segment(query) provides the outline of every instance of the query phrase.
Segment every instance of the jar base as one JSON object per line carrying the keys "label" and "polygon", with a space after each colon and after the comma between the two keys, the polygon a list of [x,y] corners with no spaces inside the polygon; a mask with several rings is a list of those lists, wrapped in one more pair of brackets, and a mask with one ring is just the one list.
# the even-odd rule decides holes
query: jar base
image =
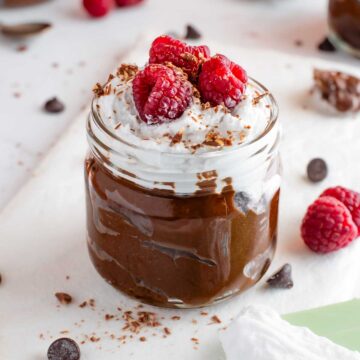
{"label": "jar base", "polygon": [[360,58],[360,49],[355,48],[351,46],[341,38],[332,30],[330,28],[330,32],[328,36],[328,37],[330,41],[335,47],[337,49],[344,52],[349,54],[357,58]]}

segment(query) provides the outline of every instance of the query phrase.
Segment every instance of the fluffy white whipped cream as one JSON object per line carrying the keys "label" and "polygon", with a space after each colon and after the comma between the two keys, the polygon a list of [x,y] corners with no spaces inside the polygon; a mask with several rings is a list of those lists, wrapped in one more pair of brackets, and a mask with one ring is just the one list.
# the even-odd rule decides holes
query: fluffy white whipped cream
{"label": "fluffy white whipped cream", "polygon": [[[270,120],[271,111],[267,97],[254,101],[260,94],[253,84],[249,82],[243,99],[231,112],[222,106],[204,108],[199,99],[194,96],[191,106],[177,119],[159,124],[148,125],[140,119],[134,103],[132,92],[132,79],[125,78],[121,75],[117,75],[106,84],[107,90],[103,95],[94,99],[97,110],[107,128],[119,137],[134,145],[148,149],[154,149],[164,152],[182,153],[201,152],[207,152],[219,148],[212,146],[201,146],[207,139],[208,134],[214,133],[218,134],[220,139],[230,140],[228,144],[235,146],[249,142],[258,137],[265,129]],[[174,141],[180,135],[181,133],[181,141]]]}
{"label": "fluffy white whipped cream", "polygon": [[258,306],[249,306],[242,311],[238,317],[229,326],[226,330],[220,333],[220,337],[226,356],[226,360],[237,360],[241,359],[252,360],[360,360],[360,353],[348,350],[338,345],[323,337],[318,336],[305,327],[300,327],[294,326],[283,320],[276,312],[269,308]]}

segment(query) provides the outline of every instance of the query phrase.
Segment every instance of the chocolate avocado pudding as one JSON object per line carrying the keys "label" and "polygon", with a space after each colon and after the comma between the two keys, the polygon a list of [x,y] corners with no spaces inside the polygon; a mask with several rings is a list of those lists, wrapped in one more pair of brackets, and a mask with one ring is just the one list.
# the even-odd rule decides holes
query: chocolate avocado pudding
{"label": "chocolate avocado pudding", "polygon": [[360,56],[360,0],[329,0],[329,23],[332,33],[331,37],[335,44],[354,54],[355,55]]}
{"label": "chocolate avocado pudding", "polygon": [[90,151],[85,163],[88,243],[91,258],[98,272],[109,282],[124,293],[154,305],[170,307],[194,307],[208,305],[240,293],[257,282],[268,268],[275,251],[280,181],[278,152],[279,130],[275,100],[263,86],[248,77],[243,69],[222,55],[211,56],[207,46],[193,47],[165,36],[155,40],[150,51],[149,65],[141,69],[131,65],[121,65],[116,74],[111,75],[105,85],[95,86],[95,97],[87,126]]}

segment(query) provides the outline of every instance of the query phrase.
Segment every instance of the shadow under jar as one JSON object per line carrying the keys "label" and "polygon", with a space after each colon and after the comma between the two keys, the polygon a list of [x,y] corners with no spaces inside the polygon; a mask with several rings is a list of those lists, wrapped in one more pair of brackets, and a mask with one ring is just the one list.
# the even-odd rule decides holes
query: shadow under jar
{"label": "shadow under jar", "polygon": [[329,0],[329,13],[328,18],[330,30],[330,39],[335,45],[337,47],[355,56],[360,57],[360,0]]}
{"label": "shadow under jar", "polygon": [[[87,125],[88,138],[90,149],[85,165],[87,204],[87,223],[88,247],[92,261],[99,273],[111,284],[123,292],[146,303],[159,306],[188,308],[206,306],[228,298],[245,290],[256,283],[266,271],[273,257],[276,245],[279,195],[280,188],[279,131],[277,103],[270,94],[266,100],[271,110],[271,118],[264,132],[252,142],[236,147],[191,154],[167,153],[137,147],[119,138],[107,128],[93,106]],[[266,90],[252,79],[260,94]]]}

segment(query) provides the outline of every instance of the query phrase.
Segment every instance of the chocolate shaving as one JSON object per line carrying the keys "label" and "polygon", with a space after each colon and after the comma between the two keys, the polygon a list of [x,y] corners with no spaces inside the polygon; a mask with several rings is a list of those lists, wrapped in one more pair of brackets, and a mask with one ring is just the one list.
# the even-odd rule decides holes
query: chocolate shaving
{"label": "chocolate shaving", "polygon": [[340,112],[356,112],[360,111],[360,79],[354,76],[338,71],[325,71],[317,69],[314,69],[313,77],[315,82],[315,88],[321,95],[322,99],[326,101]]}
{"label": "chocolate shaving", "polygon": [[211,317],[212,323],[220,324],[221,322],[220,318],[216,315],[214,315]]}
{"label": "chocolate shaving", "polygon": [[335,52],[337,50],[333,44],[331,42],[328,37],[326,37],[318,44],[318,48],[320,51],[329,52]]}
{"label": "chocolate shaving", "polygon": [[171,141],[170,146],[174,146],[176,144],[180,143],[182,139],[184,131],[184,129],[179,130],[174,136],[173,136]]}
{"label": "chocolate shaving", "polygon": [[261,94],[256,97],[253,98],[252,103],[253,105],[257,105],[260,101],[263,98],[269,95],[270,93],[268,92],[264,92],[266,93]]}
{"label": "chocolate shaving", "polygon": [[137,74],[139,70],[138,66],[129,64],[122,64],[118,69],[116,75],[123,78],[124,81],[128,81],[134,78],[136,74]]}
{"label": "chocolate shaving", "polygon": [[105,93],[103,87],[100,83],[96,83],[92,90],[96,97],[100,97],[104,95]]}
{"label": "chocolate shaving", "polygon": [[61,304],[66,305],[70,304],[72,302],[72,298],[69,294],[61,292],[57,292],[56,294],[55,292],[55,296]]}

